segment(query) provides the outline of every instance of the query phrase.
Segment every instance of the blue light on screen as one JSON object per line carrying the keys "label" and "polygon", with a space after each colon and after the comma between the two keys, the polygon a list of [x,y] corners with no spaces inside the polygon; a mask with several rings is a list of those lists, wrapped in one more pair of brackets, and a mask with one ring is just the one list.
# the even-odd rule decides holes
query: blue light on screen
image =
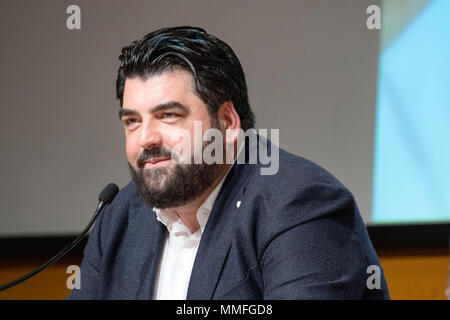
{"label": "blue light on screen", "polygon": [[374,186],[372,218],[374,222],[389,222],[450,221],[450,0],[435,0],[428,3],[380,54],[375,141]]}

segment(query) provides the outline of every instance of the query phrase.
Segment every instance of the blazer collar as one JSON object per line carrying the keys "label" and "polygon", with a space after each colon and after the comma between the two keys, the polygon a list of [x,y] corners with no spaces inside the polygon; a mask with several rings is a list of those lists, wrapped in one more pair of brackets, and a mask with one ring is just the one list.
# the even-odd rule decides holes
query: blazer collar
{"label": "blazer collar", "polygon": [[187,297],[188,300],[207,300],[212,298],[218,281],[220,277],[221,271],[231,245],[233,233],[234,223],[239,212],[239,201],[243,198],[246,188],[247,183],[255,169],[255,165],[235,163],[229,172],[227,177],[214,204],[209,218],[203,233],[195,259],[190,280]]}
{"label": "blazer collar", "polygon": [[136,299],[143,300],[147,300],[153,296],[155,280],[158,269],[166,231],[166,227],[161,223],[157,221],[155,212],[141,201],[136,189],[136,198],[134,204],[130,208],[128,225],[135,229],[130,234],[132,240],[136,245],[130,249],[130,261],[133,261],[135,269],[140,271],[139,285],[137,289],[137,294]]}

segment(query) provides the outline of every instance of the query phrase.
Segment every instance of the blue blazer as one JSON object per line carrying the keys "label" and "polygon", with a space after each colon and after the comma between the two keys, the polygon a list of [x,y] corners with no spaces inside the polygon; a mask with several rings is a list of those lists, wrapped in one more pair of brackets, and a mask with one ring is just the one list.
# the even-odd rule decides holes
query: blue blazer
{"label": "blue blazer", "polygon": [[[279,172],[275,175],[260,175],[261,164],[235,164],[230,171],[215,202],[200,242],[193,268],[186,299],[389,299],[388,289],[378,258],[372,245],[352,194],[328,172],[312,162],[279,149]],[[114,200],[100,215],[89,237],[81,267],[81,289],[73,289],[69,299],[152,299],[156,275],[161,255],[166,227],[157,220],[155,212],[141,201],[135,183],[131,182],[119,192]],[[369,289],[368,283],[372,274],[367,268],[372,265],[380,266],[379,288]]]}

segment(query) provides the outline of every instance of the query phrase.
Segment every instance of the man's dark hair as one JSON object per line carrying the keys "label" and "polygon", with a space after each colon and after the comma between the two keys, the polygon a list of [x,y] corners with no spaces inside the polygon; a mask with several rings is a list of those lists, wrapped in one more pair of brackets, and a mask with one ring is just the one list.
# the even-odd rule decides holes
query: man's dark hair
{"label": "man's dark hair", "polygon": [[116,93],[122,108],[125,82],[127,77],[132,78],[138,76],[144,79],[150,76],[162,74],[167,71],[178,70],[185,70],[192,73],[195,83],[197,94],[208,107],[208,111],[211,116],[217,117],[218,108],[226,101],[231,101],[240,117],[241,127],[244,131],[254,127],[254,115],[249,104],[244,71],[238,59],[231,48],[224,42],[200,28],[185,26],[165,28],[157,30],[146,35],[141,40],[137,40],[122,49],[122,53],[119,58],[121,62],[118,72],[116,83]]}

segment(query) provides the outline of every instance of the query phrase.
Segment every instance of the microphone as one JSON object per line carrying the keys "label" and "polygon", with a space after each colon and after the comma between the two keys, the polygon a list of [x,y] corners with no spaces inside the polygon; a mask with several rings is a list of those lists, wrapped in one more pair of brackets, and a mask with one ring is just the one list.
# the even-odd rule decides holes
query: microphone
{"label": "microphone", "polygon": [[105,205],[111,203],[119,190],[118,186],[114,183],[110,183],[105,187],[99,195],[98,199],[99,203],[95,211],[93,216],[87,226],[78,237],[65,247],[57,254],[47,262],[33,271],[11,282],[4,285],[0,286],[0,292],[12,287],[30,278],[43,270],[57,261],[63,256],[77,245],[83,238],[87,233]]}
{"label": "microphone", "polygon": [[97,211],[98,211],[102,210],[105,205],[112,202],[119,190],[118,186],[114,183],[110,183],[103,189],[98,198],[99,204],[96,210]]}

